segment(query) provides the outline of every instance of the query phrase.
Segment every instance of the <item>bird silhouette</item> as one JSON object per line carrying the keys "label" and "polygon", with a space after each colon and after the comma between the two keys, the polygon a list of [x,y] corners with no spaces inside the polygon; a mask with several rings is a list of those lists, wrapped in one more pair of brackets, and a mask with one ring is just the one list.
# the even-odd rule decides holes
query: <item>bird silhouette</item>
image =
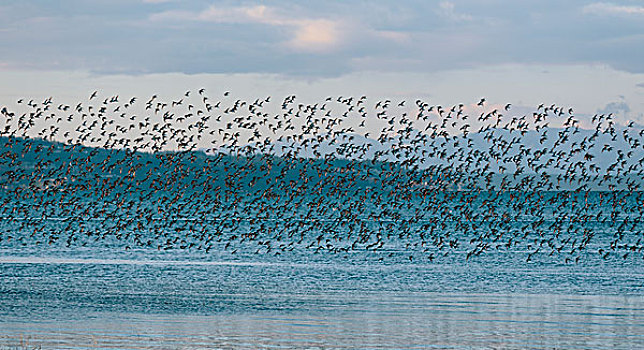
{"label": "bird silhouette", "polygon": [[[139,247],[212,251],[226,250],[235,255],[250,245],[254,252],[281,255],[298,249],[341,254],[351,251],[379,252],[400,249],[411,264],[422,254],[430,262],[461,251],[465,260],[476,259],[489,250],[520,251],[528,262],[550,255],[562,256],[563,263],[578,263],[591,247],[603,259],[643,257],[642,180],[644,173],[644,129],[634,122],[618,123],[614,114],[592,116],[586,129],[570,107],[541,104],[527,115],[510,115],[511,104],[492,104],[482,98],[476,104],[432,105],[419,99],[409,104],[384,99],[370,103],[368,97],[330,96],[321,101],[302,101],[294,94],[275,100],[269,96],[247,100],[209,97],[203,87],[196,95],[186,91],[177,99],[165,100],[154,94],[141,105],[136,96],[121,100],[118,95],[103,97],[93,90],[88,101],[68,103],[50,97],[40,102],[25,97],[0,110],[0,185],[8,195],[2,197],[0,241],[18,240],[22,244],[86,244],[90,241],[117,240],[127,249]],[[469,117],[469,106],[487,107]]]}

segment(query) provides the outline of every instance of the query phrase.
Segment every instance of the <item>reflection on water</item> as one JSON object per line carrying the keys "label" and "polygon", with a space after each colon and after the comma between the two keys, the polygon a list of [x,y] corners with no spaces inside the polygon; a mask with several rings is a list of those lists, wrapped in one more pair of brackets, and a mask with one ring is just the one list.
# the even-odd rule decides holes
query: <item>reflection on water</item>
{"label": "reflection on water", "polygon": [[368,253],[346,256],[305,254],[276,257],[261,255],[199,255],[177,252],[58,249],[26,249],[0,251],[0,349],[27,344],[45,349],[85,348],[112,349],[214,349],[297,348],[414,349],[419,348],[498,349],[625,349],[644,348],[644,266],[637,260],[607,261],[588,258],[580,265],[563,264],[544,258],[526,264],[515,256],[499,253],[468,261],[458,254],[439,263],[405,261],[405,254],[380,262]]}
{"label": "reflection on water", "polygon": [[344,300],[334,307],[323,310],[306,309],[306,298],[302,298],[303,309],[281,312],[274,310],[250,310],[238,313],[217,313],[210,315],[194,315],[93,312],[80,314],[67,320],[14,320],[2,322],[5,345],[17,345],[22,334],[22,343],[37,344],[45,348],[126,348],[130,349],[255,348],[376,348],[416,349],[429,347],[442,348],[458,348],[631,349],[644,347],[644,299],[639,297],[547,295],[491,295],[401,294],[372,293],[360,295],[340,295]]}

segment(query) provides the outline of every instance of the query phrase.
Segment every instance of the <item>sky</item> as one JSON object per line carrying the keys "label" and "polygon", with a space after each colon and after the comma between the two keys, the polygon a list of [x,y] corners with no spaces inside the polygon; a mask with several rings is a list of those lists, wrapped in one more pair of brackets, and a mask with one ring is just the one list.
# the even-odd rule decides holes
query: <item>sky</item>
{"label": "sky", "polygon": [[483,97],[495,104],[511,103],[519,108],[534,109],[540,103],[571,106],[582,115],[610,112],[618,114],[617,121],[644,123],[644,0],[601,1],[507,0],[421,1],[205,1],[141,0],[51,1],[3,0],[0,9],[0,105],[12,106],[18,98],[51,96],[70,102],[85,100],[94,89],[106,95],[121,94],[181,96],[185,90],[204,87],[213,94],[231,90],[236,97],[252,99],[267,95],[282,97],[292,93],[314,102],[330,95],[365,95],[377,98],[408,99],[421,98],[437,104],[474,103]]}

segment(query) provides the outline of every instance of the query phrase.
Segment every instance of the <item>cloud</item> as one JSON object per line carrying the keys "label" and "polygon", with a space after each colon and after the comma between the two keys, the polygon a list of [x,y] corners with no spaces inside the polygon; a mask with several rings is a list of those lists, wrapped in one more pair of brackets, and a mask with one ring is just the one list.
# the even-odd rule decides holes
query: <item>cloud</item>
{"label": "cloud", "polygon": [[284,43],[289,47],[301,51],[320,52],[331,51],[342,43],[342,25],[340,21],[320,18],[294,18],[280,13],[277,9],[263,5],[231,7],[222,7],[213,5],[200,12],[178,11],[167,11],[154,14],[149,17],[152,21],[175,20],[181,20],[202,21],[216,23],[239,24],[255,23],[287,29],[290,33],[291,39]]}
{"label": "cloud", "polygon": [[636,87],[644,88],[644,82],[636,84]]}
{"label": "cloud", "polygon": [[607,114],[611,113],[621,115],[619,114],[624,114],[624,115],[628,114],[631,110],[630,106],[625,102],[624,101],[621,101],[617,102],[612,102],[608,103],[605,107],[598,109],[597,112],[599,114]]}
{"label": "cloud", "polygon": [[[431,72],[506,64],[565,65],[600,64],[632,73],[644,73],[644,23],[638,11],[644,4],[639,0],[593,0],[577,1],[545,0],[523,1],[438,0],[434,1],[412,0],[396,3],[384,0],[359,0],[312,2],[289,0],[260,1],[248,0],[243,2],[202,0],[192,2],[156,0],[73,2],[48,2],[25,0],[0,4],[0,46],[3,50],[0,58],[12,67],[41,67],[45,69],[83,69],[95,72],[119,72],[136,74],[158,72],[211,73],[273,73],[317,78],[367,70],[385,72]],[[631,20],[614,20],[617,15]],[[590,13],[604,13],[603,18]]]}
{"label": "cloud", "polygon": [[196,19],[204,21],[223,23],[244,23],[253,22],[277,25],[283,24],[283,22],[276,17],[273,10],[263,5],[234,7],[227,7],[229,8],[214,6],[214,5],[196,14]]}
{"label": "cloud", "polygon": [[376,37],[385,39],[400,43],[408,43],[411,41],[411,37],[410,33],[403,32],[397,31],[377,30],[372,33]]}
{"label": "cloud", "polygon": [[144,4],[145,3],[149,3],[153,4],[166,3],[176,1],[174,0],[142,0]]}
{"label": "cloud", "polygon": [[438,13],[442,16],[452,21],[469,21],[473,19],[471,15],[458,13],[455,10],[455,6],[453,2],[447,1],[442,1],[439,5]]}
{"label": "cloud", "polygon": [[583,13],[598,15],[604,15],[608,14],[613,15],[644,15],[644,7],[640,6],[630,6],[618,5],[611,3],[597,2],[599,3],[594,3],[584,6],[582,10]]}
{"label": "cloud", "polygon": [[303,50],[322,51],[335,46],[339,43],[340,39],[339,26],[336,22],[322,19],[323,20],[309,20],[301,21],[296,24],[295,36],[289,43],[290,47],[298,48]]}

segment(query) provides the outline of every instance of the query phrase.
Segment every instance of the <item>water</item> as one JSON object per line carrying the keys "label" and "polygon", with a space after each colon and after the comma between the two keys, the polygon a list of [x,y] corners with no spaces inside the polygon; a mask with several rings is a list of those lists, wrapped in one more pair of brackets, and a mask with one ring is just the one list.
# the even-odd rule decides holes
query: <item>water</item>
{"label": "water", "polygon": [[[106,218],[99,212],[82,210],[89,215],[65,219],[66,206],[4,198],[0,247],[0,348],[85,349],[254,349],[258,348],[329,349],[631,349],[644,348],[644,266],[639,242],[643,231],[640,215],[641,192],[628,197],[617,206],[595,194],[577,197],[567,207],[556,202],[539,206],[537,215],[531,214],[535,205],[527,205],[518,213],[509,207],[514,194],[502,195],[491,208],[502,213],[489,220],[458,220],[478,210],[489,210],[476,203],[456,208],[466,194],[445,198],[440,216],[427,210],[418,221],[399,226],[363,219],[383,234],[384,245],[375,252],[365,249],[374,239],[364,241],[356,250],[322,249],[333,234],[316,243],[319,228],[312,228],[304,236],[268,233],[226,248],[230,236],[252,225],[241,220],[232,225],[185,213],[168,225],[162,217],[142,220],[147,225],[170,228],[163,235],[147,234],[137,219],[128,221],[128,228],[114,230],[112,221],[125,217],[132,218],[149,204],[133,201],[138,206]],[[187,235],[186,227],[198,222],[208,228],[222,226],[221,240],[213,239],[209,251],[198,249],[198,237]],[[196,243],[192,249],[169,249],[163,242],[176,236]],[[276,229],[287,226],[288,222],[270,217],[252,223],[257,227],[268,222]],[[458,240],[458,246],[431,247],[432,239]],[[140,234],[140,241],[155,240],[151,245],[136,245],[126,233]],[[473,246],[489,245],[481,255],[468,255]],[[347,227],[340,221],[333,228],[340,239]],[[340,249],[352,243],[347,239],[329,242]],[[574,221],[572,208],[580,208],[584,221]],[[91,198],[73,204],[95,208]],[[582,247],[575,244],[587,238],[585,228],[594,234]],[[434,233],[424,239],[417,235],[428,227]],[[422,207],[422,202],[410,202],[409,212]],[[26,208],[19,218],[9,206]],[[274,242],[271,252],[261,249],[266,241]],[[483,239],[481,234],[494,229],[497,234]],[[604,258],[599,249],[614,252]],[[53,242],[47,237],[54,234],[61,236]],[[504,245],[509,236],[517,243]]]}
{"label": "water", "polygon": [[[75,108],[47,100],[2,113],[6,120],[0,134],[0,347],[173,349],[180,348],[500,348],[587,349],[644,348],[644,263],[644,194],[642,190],[642,134],[639,126],[622,127],[609,116],[594,118],[586,131],[562,107],[538,108],[533,117],[504,119],[495,111],[468,119],[461,106],[433,115],[419,99],[419,113],[396,115],[377,107],[378,118],[367,118],[362,99],[330,99],[314,106],[297,103],[294,96],[284,99],[278,114],[256,102],[224,100],[209,106],[201,91],[180,103],[151,99],[142,120],[125,112],[132,104],[114,97],[81,102]],[[364,121],[372,121],[374,126],[361,130]],[[362,133],[369,129],[377,140]]]}
{"label": "water", "polygon": [[[81,320],[22,322],[3,322],[5,332],[31,334],[31,343],[40,344],[45,348],[87,347],[96,348],[150,348],[165,349],[188,348],[383,348],[409,349],[426,348],[547,348],[581,349],[596,348],[616,349],[640,348],[643,341],[641,299],[629,297],[576,297],[556,295],[398,294],[377,293],[347,298],[343,295],[342,305],[331,304],[322,310],[316,308],[295,310],[251,310],[233,313],[225,312],[207,315],[187,314],[159,314],[91,312],[78,315]],[[309,298],[296,295],[291,298],[303,305],[310,305]]]}
{"label": "water", "polygon": [[543,255],[535,261],[525,262],[525,252],[491,252],[466,261],[462,251],[436,261],[409,261],[405,251],[394,251],[392,257],[381,261],[374,252],[356,252],[345,255],[298,250],[278,256],[240,252],[234,256],[227,252],[167,251],[152,249],[125,250],[106,247],[67,247],[59,246],[4,247],[0,252],[0,346],[38,346],[44,349],[216,349],[295,348],[324,349],[413,349],[424,348],[455,349],[524,348],[547,349],[631,349],[644,347],[644,267],[639,258],[604,260],[590,253],[580,264],[566,264]]}

